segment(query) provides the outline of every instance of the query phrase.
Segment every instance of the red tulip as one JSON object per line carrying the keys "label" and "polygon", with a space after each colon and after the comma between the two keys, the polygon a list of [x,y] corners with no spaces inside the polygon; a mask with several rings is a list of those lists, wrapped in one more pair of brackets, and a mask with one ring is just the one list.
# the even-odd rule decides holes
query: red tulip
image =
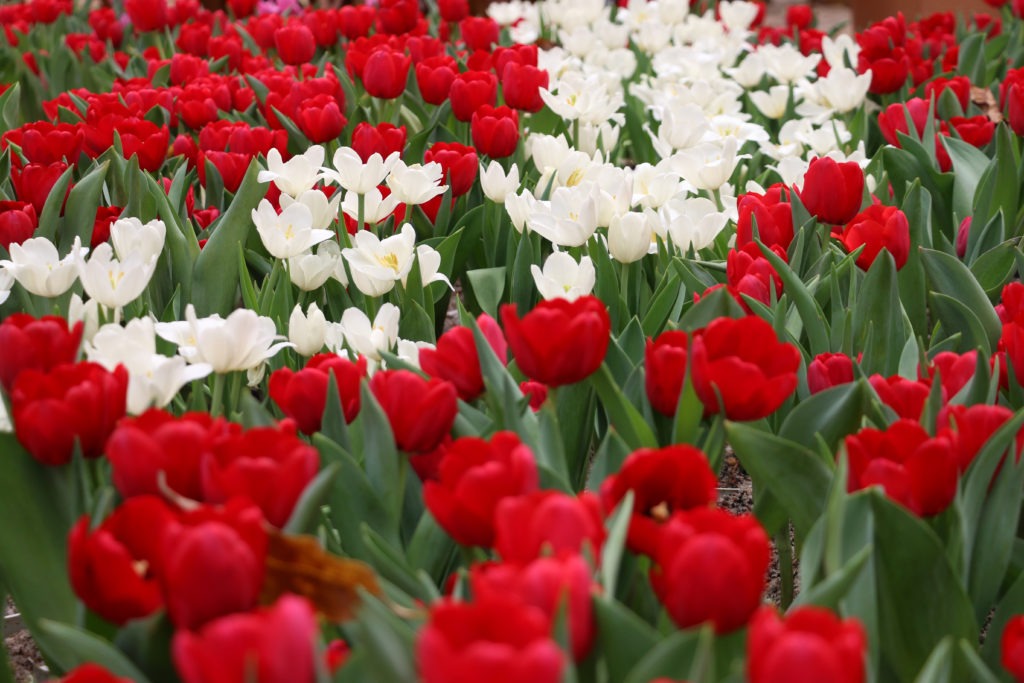
{"label": "red tulip", "polygon": [[[960,474],[966,472],[973,460],[995,432],[1012,417],[1012,411],[1003,406],[978,404],[970,406],[958,405],[947,405],[940,410],[936,422],[938,432],[952,437]],[[1019,431],[1012,450],[1018,459],[1024,443],[1024,431]]]}
{"label": "red tulip", "polygon": [[[919,420],[931,390],[931,380],[914,381],[898,376],[891,376],[887,378],[877,374],[869,377],[869,382],[883,403],[893,409],[899,417],[915,420]],[[945,399],[945,390],[942,395]]]}
{"label": "red tulip", "polygon": [[329,375],[333,372],[346,423],[354,420],[360,409],[360,388],[362,380],[366,375],[366,359],[360,356],[355,363],[335,354],[318,354],[309,359],[305,367],[297,372],[282,367],[271,375],[268,386],[269,395],[287,416],[295,420],[301,433],[311,435],[320,431],[322,419],[326,405]]}
{"label": "red tulip", "polygon": [[862,270],[868,270],[882,249],[886,249],[893,256],[897,270],[904,266],[909,256],[910,246],[909,222],[905,214],[895,206],[885,206],[876,203],[866,208],[844,227],[839,238],[847,250],[852,252],[863,244],[864,248],[856,262]]}
{"label": "red tulip", "polygon": [[670,417],[675,415],[680,398],[687,367],[689,338],[686,332],[679,330],[670,330],[663,333],[653,340],[648,338],[645,349],[645,390],[652,407],[657,412]]}
{"label": "red tulip", "polygon": [[286,594],[269,607],[242,614],[235,614],[216,619],[196,631],[181,629],[174,635],[171,649],[175,667],[184,683],[220,683],[226,681],[244,681],[248,676],[263,683],[313,683],[316,679],[314,652],[319,630],[313,608],[304,598]]}
{"label": "red tulip", "polygon": [[116,676],[98,664],[87,663],[77,667],[71,671],[64,677],[60,679],[58,683],[131,683],[131,679]]}
{"label": "red tulip", "polygon": [[717,480],[704,454],[692,446],[681,444],[658,449],[640,449],[630,455],[617,473],[610,476],[601,484],[600,493],[605,508],[610,514],[630,490],[635,495],[627,540],[628,547],[634,552],[654,556],[660,543],[662,525],[677,511],[711,506],[717,500]]}
{"label": "red tulip", "polygon": [[297,21],[292,21],[274,31],[274,42],[278,55],[285,64],[292,65],[301,65],[309,62],[313,59],[316,49],[316,42],[312,31],[305,25]]}
{"label": "red tulip", "polygon": [[77,356],[84,326],[80,321],[70,328],[66,320],[57,316],[44,316],[38,319],[23,313],[13,313],[0,323],[0,386],[10,393],[19,374],[30,369],[48,372],[59,365],[74,362]]}
{"label": "red tulip", "polygon": [[296,110],[294,119],[296,124],[305,136],[315,144],[319,144],[337,139],[341,134],[347,122],[347,119],[333,96],[322,93],[305,100]]}
{"label": "red tulip", "polygon": [[772,607],[764,606],[751,619],[747,643],[747,668],[749,683],[777,683],[783,681],[829,681],[835,683],[862,683],[865,679],[865,662],[867,647],[867,636],[860,622],[852,618],[841,620],[830,611],[817,607],[802,607],[792,610],[783,617]]}
{"label": "red tulip", "polygon": [[505,563],[526,564],[537,558],[548,555],[559,557],[578,554],[586,550],[592,558],[599,558],[605,535],[601,505],[596,496],[587,492],[574,496],[550,490],[545,490],[503,499],[497,507],[494,519],[495,535],[494,547]]}
{"label": "red tulip", "polygon": [[778,246],[784,251],[788,249],[794,235],[792,212],[792,208],[789,202],[788,190],[780,185],[770,187],[763,195],[755,193],[748,193],[740,197],[737,204],[738,212],[736,247],[741,248],[753,241],[753,224],[756,219],[759,240],[770,247]]}
{"label": "red tulip", "polygon": [[380,154],[381,158],[387,158],[390,154],[398,152],[400,156],[405,147],[407,136],[406,126],[396,126],[386,122],[373,126],[366,122],[360,122],[353,131],[350,147],[357,152],[365,164],[374,153]]}
{"label": "red tulip", "polygon": [[518,113],[506,106],[495,108],[489,105],[483,105],[472,114],[471,131],[474,147],[481,153],[493,158],[503,158],[511,155],[515,152],[519,139],[519,126]]}
{"label": "red tulip", "polygon": [[810,392],[814,394],[832,387],[851,382],[854,378],[853,360],[843,353],[825,353],[817,355],[807,367],[807,381]]}
{"label": "red tulip", "polygon": [[[920,138],[923,133],[927,123],[929,108],[928,101],[918,98],[911,98],[905,103],[895,103],[887,107],[879,116],[879,125],[884,138],[888,144],[900,147],[900,142],[896,132],[901,132],[912,137]],[[911,132],[907,123],[907,115],[908,111],[916,131]]]}
{"label": "red tulip", "polygon": [[464,19],[469,15],[470,9],[468,0],[439,0],[438,5],[439,12],[442,20],[451,23],[458,22]]}
{"label": "red tulip", "polygon": [[431,452],[451,430],[457,411],[457,392],[455,386],[450,382],[434,378],[429,381],[412,372],[404,370],[387,370],[375,372],[370,382],[370,390],[388,418],[398,448],[409,453]]}
{"label": "red tulip", "polygon": [[846,224],[858,214],[861,206],[865,182],[863,170],[857,162],[838,163],[829,157],[820,157],[812,160],[805,175],[802,190],[798,191],[798,195],[811,215],[821,222],[831,224]]}
{"label": "red tulip", "polygon": [[416,645],[416,658],[422,683],[520,683],[525,680],[534,683],[560,683],[565,663],[563,654],[550,637],[551,620],[538,608],[510,596],[498,595],[484,601],[461,603],[446,599],[433,603],[426,625],[420,630]]}
{"label": "red tulip", "polygon": [[764,531],[752,515],[735,516],[718,508],[698,508],[676,513],[663,528],[661,541],[656,558],[657,565],[651,572],[651,585],[677,627],[686,629],[710,621],[718,634],[729,633],[743,627],[760,604],[770,557],[769,542]]}
{"label": "red tulip", "polygon": [[916,420],[901,419],[884,430],[865,428],[845,439],[850,465],[848,492],[876,485],[882,486],[887,496],[920,516],[931,516],[943,512],[954,499],[957,490],[958,464],[950,435],[929,436]]}
{"label": "red tulip", "polygon": [[544,107],[544,103],[539,93],[540,88],[547,88],[549,84],[549,77],[548,72],[540,69],[533,65],[508,62],[500,72],[503,97],[506,105],[518,110],[534,113],[538,112]]}
{"label": "red tulip", "polygon": [[42,164],[30,163],[19,169],[12,168],[11,179],[17,198],[32,205],[36,217],[42,214],[45,204],[58,180],[67,169],[68,165],[62,162],[56,162],[49,164]]}
{"label": "red tulip", "polygon": [[507,339],[518,367],[527,377],[552,387],[579,382],[594,373],[604,360],[610,338],[610,319],[605,305],[594,296],[583,296],[572,302],[562,299],[544,301],[520,319],[515,304],[503,305],[500,312]]}
{"label": "red tulip", "polygon": [[532,452],[512,432],[498,432],[488,441],[473,437],[465,437],[455,440],[443,456],[439,468],[437,481],[427,481],[423,488],[424,502],[438,523],[453,539],[464,545],[492,546],[495,533],[495,512],[502,500],[532,492],[538,488],[538,473]]}
{"label": "red tulip", "polygon": [[461,37],[469,51],[490,51],[493,45],[499,41],[500,27],[495,20],[489,17],[475,17],[471,16],[461,20],[459,27]]}
{"label": "red tulip", "polygon": [[124,10],[137,32],[161,31],[169,24],[167,0],[125,0]]}
{"label": "red tulip", "polygon": [[723,411],[729,420],[756,420],[770,415],[794,392],[797,382],[796,373],[801,361],[800,352],[793,345],[779,341],[771,325],[759,317],[749,316],[739,319],[718,318],[692,338],[691,369],[695,391],[705,406],[705,415]]}
{"label": "red tulip", "polygon": [[[750,313],[748,303],[740,296],[744,294],[768,306],[772,299],[772,291],[777,301],[782,293],[782,280],[771,264],[763,254],[756,243],[750,242],[742,247],[731,250],[727,256],[727,283],[741,305]],[[778,246],[772,246],[772,251],[784,261],[788,260],[785,250]]]}
{"label": "red tulip", "polygon": [[155,571],[160,564],[162,534],[167,526],[173,522],[174,514],[161,499],[151,496],[142,496],[123,502],[96,530],[90,531],[90,518],[84,515],[70,532],[68,540],[68,569],[72,589],[88,608],[112,623],[121,625],[133,619],[148,616],[163,606],[162,592]]}
{"label": "red tulip", "polygon": [[388,47],[382,46],[373,51],[367,59],[362,74],[362,81],[366,90],[371,96],[383,99],[394,99],[400,96],[405,90],[408,73],[411,63],[411,58]]}
{"label": "red tulip", "polygon": [[31,369],[20,372],[10,394],[13,422],[18,439],[30,454],[45,465],[63,465],[71,460],[77,439],[84,457],[95,458],[102,454],[105,442],[118,420],[125,415],[128,378],[128,372],[120,364],[112,373],[95,363],[82,362],[60,365],[47,372]]}
{"label": "red tulip", "polygon": [[448,99],[452,84],[459,72],[457,62],[450,55],[439,55],[424,59],[416,64],[415,71],[417,85],[424,101],[430,104],[439,105]]}
{"label": "red tulip", "polygon": [[478,157],[475,150],[471,147],[454,142],[437,142],[426,151],[424,157],[424,163],[435,161],[441,165],[444,172],[444,180],[450,186],[453,198],[467,193],[472,187],[477,175],[479,167]]}
{"label": "red tulip", "polygon": [[[461,326],[450,329],[439,338],[435,349],[421,349],[419,357],[420,366],[429,376],[449,381],[454,385],[461,399],[468,402],[476,399],[485,389],[473,333],[470,328]],[[507,356],[507,345],[503,334],[495,321],[483,313],[478,320],[479,327],[500,361],[505,364]]]}
{"label": "red tulip", "polygon": [[484,104],[495,106],[497,91],[497,80],[493,73],[480,71],[468,71],[458,75],[453,82],[449,94],[453,113],[457,120],[467,122],[471,120],[474,112]]}

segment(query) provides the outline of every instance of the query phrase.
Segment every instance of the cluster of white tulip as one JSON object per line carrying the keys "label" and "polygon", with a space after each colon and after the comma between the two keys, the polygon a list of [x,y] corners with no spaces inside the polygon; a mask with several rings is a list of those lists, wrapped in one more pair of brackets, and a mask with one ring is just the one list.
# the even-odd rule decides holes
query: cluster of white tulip
{"label": "cluster of white tulip", "polygon": [[[603,240],[613,260],[631,263],[658,251],[658,241],[669,242],[682,252],[709,247],[729,221],[737,220],[736,194],[763,189],[750,182],[740,189],[729,183],[739,165],[755,151],[769,156],[783,181],[799,188],[811,158],[823,156],[866,163],[862,145],[850,149],[851,136],[841,116],[864,103],[872,74],[859,74],[849,66],[857,63],[857,46],[850,37],[824,38],[822,54],[804,55],[792,45],[755,45],[750,31],[760,7],[744,0],[717,3],[719,13],[691,14],[688,2],[634,0],[613,12],[602,0],[550,0],[538,6],[516,1],[493,4],[488,11],[501,25],[513,27],[512,39],[531,43],[546,29],[557,35],[559,45],[540,52],[538,62],[550,75],[550,87],[540,93],[548,106],[570,124],[567,136],[529,135],[524,148],[541,175],[535,186],[504,195],[504,206],[516,229],[536,232],[557,248],[542,267],[532,269],[541,296],[572,298],[591,292],[594,268],[587,255],[576,260],[558,249],[583,247],[592,239]],[[650,112],[649,137],[659,161],[622,168],[607,161],[618,144],[624,103],[632,96]],[[768,120],[783,120],[774,134],[743,109],[747,100]],[[651,72],[635,77],[637,61],[628,44],[638,46],[650,60]],[[818,77],[817,66],[823,57],[831,68],[826,77]]]}

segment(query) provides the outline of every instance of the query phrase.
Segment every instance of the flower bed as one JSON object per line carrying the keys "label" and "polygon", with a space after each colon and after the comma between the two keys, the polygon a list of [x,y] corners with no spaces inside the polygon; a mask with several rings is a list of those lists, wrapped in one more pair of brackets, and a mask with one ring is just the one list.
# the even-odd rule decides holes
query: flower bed
{"label": "flower bed", "polygon": [[[810,7],[790,7],[785,26],[763,26],[763,4],[572,0],[491,4],[488,17],[468,17],[465,0],[440,0],[438,16],[422,16],[414,0],[320,10],[228,0],[226,13],[203,10],[192,0],[126,0],[123,9],[76,10],[60,0],[0,6],[5,39],[0,60],[0,425],[0,589],[12,596],[51,669],[66,681],[323,682],[981,681],[1024,680],[1024,563],[1017,530],[1024,496],[1024,307],[1020,137],[1024,130],[1024,25],[1010,4],[975,17],[888,18],[851,38],[817,31]],[[727,451],[750,474],[754,511],[738,515],[715,504]],[[764,595],[773,553],[780,594],[770,605]]]}

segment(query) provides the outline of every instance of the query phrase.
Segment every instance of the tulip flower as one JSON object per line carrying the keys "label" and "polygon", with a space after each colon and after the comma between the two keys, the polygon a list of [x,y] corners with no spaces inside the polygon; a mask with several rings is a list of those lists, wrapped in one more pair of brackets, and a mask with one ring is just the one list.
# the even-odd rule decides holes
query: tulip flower
{"label": "tulip flower", "polygon": [[311,210],[304,203],[298,202],[288,205],[279,215],[274,209],[270,202],[263,198],[257,208],[251,212],[253,222],[268,253],[275,258],[286,259],[297,256],[319,243],[335,236],[331,230],[313,228],[313,216]]}
{"label": "tulip flower", "polygon": [[832,681],[836,683],[862,683],[865,679],[865,663],[867,648],[867,635],[860,622],[852,618],[841,620],[830,611],[817,607],[802,607],[791,611],[782,618],[774,607],[764,606],[751,619],[747,644],[747,668],[749,683],[772,683],[784,680],[809,680]]}
{"label": "tulip flower", "polygon": [[[476,399],[485,389],[473,333],[469,328],[459,326],[448,330],[439,338],[435,349],[424,349],[419,354],[419,364],[428,375],[452,382],[455,386],[461,399],[468,402]],[[500,361],[504,363],[507,357],[507,345],[503,335],[495,320],[483,313],[477,321],[482,332]]]}
{"label": "tulip flower", "polygon": [[354,149],[347,147],[341,147],[335,154],[333,158],[333,168],[324,168],[322,172],[324,178],[334,182],[346,190],[360,194],[366,194],[383,182],[399,158],[398,153],[394,152],[390,154],[385,158],[375,152],[365,163]]}
{"label": "tulip flower", "polygon": [[311,250],[288,259],[288,270],[292,284],[304,291],[314,291],[322,287],[328,279],[333,278],[346,287],[348,282],[340,247],[335,240],[320,242],[314,254]]}
{"label": "tulip flower", "polygon": [[543,490],[503,499],[497,506],[494,517],[495,538],[494,546],[504,563],[526,565],[543,556],[570,557],[586,552],[597,563],[606,535],[603,523],[602,505],[596,495],[586,492],[573,496],[552,490]]}
{"label": "tulip flower", "polygon": [[380,352],[389,350],[395,346],[398,334],[400,311],[394,304],[386,303],[381,306],[372,322],[362,310],[356,307],[347,308],[342,314],[340,325],[344,335],[344,342],[357,354],[377,361],[381,360]]}
{"label": "tulip flower", "polygon": [[80,240],[76,237],[71,252],[61,259],[53,242],[44,237],[29,239],[20,244],[10,244],[10,260],[0,260],[0,266],[30,293],[46,297],[56,297],[65,293],[72,285],[78,277],[77,259],[88,252],[88,248],[81,247]]}
{"label": "tulip flower", "polygon": [[506,175],[500,163],[492,159],[486,168],[481,164],[480,171],[480,184],[485,196],[491,201],[497,204],[504,204],[507,197],[518,191],[520,182],[519,167],[513,163]]}
{"label": "tulip flower", "polygon": [[412,205],[424,204],[434,198],[444,194],[449,186],[443,184],[444,170],[440,164],[436,162],[407,165],[399,159],[392,168],[387,180],[388,186],[396,202]]}
{"label": "tulip flower", "polygon": [[267,169],[259,171],[258,178],[259,182],[263,183],[272,181],[282,192],[292,197],[296,197],[313,188],[319,178],[320,171],[324,161],[325,149],[321,146],[315,145],[308,148],[303,154],[294,156],[285,163],[282,159],[281,153],[275,148],[269,150],[267,154]]}
{"label": "tulip flower", "polygon": [[161,254],[165,243],[166,226],[162,221],[155,219],[143,224],[139,219],[132,217],[126,217],[114,221],[110,226],[110,236],[118,259],[126,260],[134,253],[138,253],[142,258],[142,262],[148,262]]}
{"label": "tulip flower", "polygon": [[399,234],[393,235],[382,240],[369,231],[361,231],[353,237],[353,247],[342,250],[342,254],[348,262],[354,284],[366,296],[380,296],[394,289],[395,283],[404,279],[412,268],[415,251],[415,232],[410,224],[405,224]]}
{"label": "tulip flower", "polygon": [[178,353],[190,363],[208,363],[215,373],[222,374],[234,371],[257,368],[283,348],[292,346],[287,342],[273,343],[279,339],[274,322],[269,318],[259,316],[249,309],[236,309],[225,320],[216,314],[202,319],[197,318],[193,307],[190,303],[186,308],[186,321],[155,324],[155,329],[158,336],[178,345]]}
{"label": "tulip flower", "polygon": [[76,359],[83,332],[82,322],[72,323],[57,316],[44,316],[38,319],[23,313],[14,313],[0,322],[0,385],[9,393],[19,373],[31,369],[47,372],[59,365],[73,363]]}
{"label": "tulip flower", "polygon": [[320,431],[322,419],[326,406],[329,374],[333,373],[337,387],[338,396],[346,422],[351,422],[359,412],[361,380],[366,376],[366,359],[360,356],[355,363],[334,354],[319,354],[309,359],[305,367],[297,372],[282,367],[271,375],[268,386],[269,395],[287,416],[295,420],[301,433],[310,435]]}
{"label": "tulip flower", "polygon": [[834,224],[845,224],[852,220],[860,210],[864,188],[864,172],[856,162],[846,162],[841,164],[828,157],[820,157],[812,160],[805,175],[802,188],[798,194],[810,214],[823,223]]}
{"label": "tulip flower", "polygon": [[362,74],[363,84],[368,94],[381,99],[394,99],[400,96],[405,90],[408,72],[412,62],[411,58],[386,46],[381,46],[373,51],[367,59]]}
{"label": "tulip flower", "polygon": [[426,380],[411,371],[401,370],[382,370],[375,373],[370,382],[370,390],[388,418],[398,448],[409,453],[431,452],[451,430],[457,411],[457,391],[452,383],[436,378]]}

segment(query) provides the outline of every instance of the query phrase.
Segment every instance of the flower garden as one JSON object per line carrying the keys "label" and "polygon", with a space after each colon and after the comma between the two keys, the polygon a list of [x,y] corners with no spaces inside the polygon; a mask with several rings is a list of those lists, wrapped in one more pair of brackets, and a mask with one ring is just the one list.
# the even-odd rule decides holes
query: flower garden
{"label": "flower garden", "polygon": [[[784,25],[765,25],[763,2],[553,0],[492,3],[485,16],[470,16],[467,0],[438,0],[425,15],[415,0],[327,8],[238,0],[215,12],[191,0],[130,0],[88,9],[62,0],[0,5],[0,595],[11,597],[55,680],[83,683],[353,683],[982,682],[1024,680],[1024,282],[1024,161],[1024,3],[993,0],[990,15],[891,17],[854,35],[817,30],[810,6],[789,7]],[[750,482],[752,506],[725,505],[725,480]],[[0,660],[0,683],[16,679]]]}

